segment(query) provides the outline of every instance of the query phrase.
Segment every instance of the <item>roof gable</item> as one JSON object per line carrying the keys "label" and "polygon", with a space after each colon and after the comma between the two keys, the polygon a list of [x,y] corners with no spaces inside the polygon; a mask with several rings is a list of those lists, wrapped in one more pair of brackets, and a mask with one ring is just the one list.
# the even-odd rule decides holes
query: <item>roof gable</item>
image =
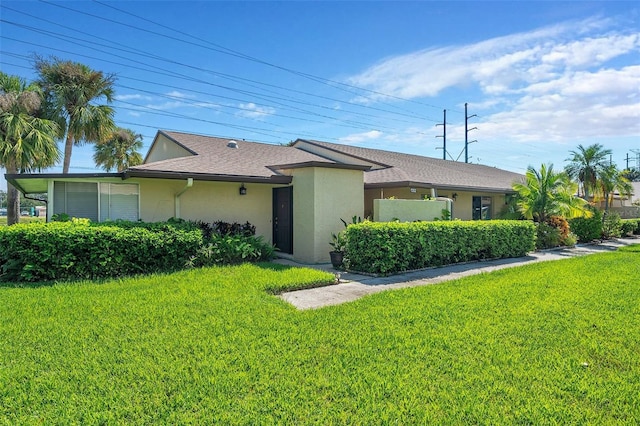
{"label": "roof gable", "polygon": [[161,159],[157,161],[148,161],[154,157],[148,155],[145,164],[129,168],[128,174],[152,173],[156,174],[193,174],[234,177],[246,177],[267,179],[282,174],[272,165],[289,164],[302,164],[307,163],[335,165],[336,162],[318,156],[289,146],[277,145],[175,132],[160,131],[153,144],[156,149],[164,144],[168,146],[174,145],[179,148],[184,155]]}
{"label": "roof gable", "polygon": [[374,166],[365,173],[365,186],[369,187],[398,186],[404,186],[408,185],[460,189],[469,189],[491,191],[512,192],[512,183],[522,180],[523,176],[519,174],[488,166],[444,160],[416,155],[317,141],[298,140],[294,146],[300,146],[303,150],[310,146],[317,152],[319,147],[323,155],[331,158],[337,155],[349,157],[362,161],[367,161]]}

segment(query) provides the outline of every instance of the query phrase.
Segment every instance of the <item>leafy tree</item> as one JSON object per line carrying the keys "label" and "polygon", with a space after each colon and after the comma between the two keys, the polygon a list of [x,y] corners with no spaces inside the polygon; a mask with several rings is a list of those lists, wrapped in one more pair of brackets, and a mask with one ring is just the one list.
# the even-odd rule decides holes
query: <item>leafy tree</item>
{"label": "leafy tree", "polygon": [[143,160],[141,154],[137,151],[142,148],[142,135],[134,133],[131,129],[118,128],[105,140],[94,145],[94,153],[93,158],[96,164],[104,169],[108,172],[115,168],[120,173],[129,167],[141,164]]}
{"label": "leafy tree", "polygon": [[529,166],[525,175],[525,181],[521,183],[514,183],[512,187],[517,194],[517,206],[526,219],[532,219],[542,224],[552,215],[568,218],[577,217],[590,214],[586,209],[587,201],[575,196],[577,185],[571,181],[567,174],[563,172],[554,172],[552,163],[548,165],[542,164],[539,171]]}
{"label": "leafy tree", "polygon": [[[4,167],[9,174],[16,173],[28,172],[52,166],[60,160],[60,154],[55,138],[59,130],[56,123],[41,116],[43,112],[42,95],[39,87],[35,84],[28,84],[18,76],[10,76],[0,71],[0,166]],[[19,222],[20,207],[18,191],[8,182],[7,203],[7,223],[10,225]]]}
{"label": "leafy tree", "polygon": [[69,61],[64,61],[54,57],[48,60],[37,57],[35,61],[35,68],[39,76],[39,82],[52,106],[52,111],[60,125],[61,132],[59,136],[65,139],[63,173],[68,173],[73,146],[88,142],[93,143],[101,141],[112,132],[115,126],[113,121],[114,111],[112,107],[108,105],[95,103],[103,100],[109,103],[113,101],[115,76],[111,74],[104,74],[80,63]]}
{"label": "leafy tree", "polygon": [[596,192],[598,185],[598,181],[606,168],[609,166],[609,157],[612,151],[599,144],[594,144],[585,148],[581,144],[576,151],[569,151],[573,155],[566,160],[570,162],[566,167],[565,171],[572,179],[576,179],[580,184],[584,198],[588,200],[590,195]]}
{"label": "leafy tree", "polygon": [[631,182],[640,182],[640,170],[635,168],[628,168],[630,169],[626,169],[621,172],[623,176],[624,177]]}

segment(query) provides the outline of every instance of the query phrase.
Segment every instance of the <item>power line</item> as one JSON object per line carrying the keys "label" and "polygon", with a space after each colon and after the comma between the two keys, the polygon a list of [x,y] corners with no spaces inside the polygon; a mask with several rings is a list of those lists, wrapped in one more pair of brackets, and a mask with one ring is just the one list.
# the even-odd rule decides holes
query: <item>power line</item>
{"label": "power line", "polygon": [[[418,104],[435,108],[439,107],[421,102],[364,88],[298,71],[257,58],[188,34],[170,27],[165,24],[161,24],[122,10],[111,5],[107,5],[101,2],[94,0],[94,2],[145,21],[152,23],[164,29],[168,29],[176,33],[190,37],[206,43],[206,44],[197,43],[187,40],[144,28],[76,9],[56,3],[40,0],[40,2],[53,6],[133,29],[187,44],[257,63],[291,73],[328,86],[333,88],[362,96],[362,95],[349,89],[359,90],[376,95]],[[398,109],[404,110],[394,105],[390,105]]]}

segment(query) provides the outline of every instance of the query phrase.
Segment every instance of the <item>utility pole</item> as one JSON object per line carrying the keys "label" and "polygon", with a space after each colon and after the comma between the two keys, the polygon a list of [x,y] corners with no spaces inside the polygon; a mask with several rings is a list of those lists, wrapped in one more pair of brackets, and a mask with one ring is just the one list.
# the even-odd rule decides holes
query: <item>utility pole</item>
{"label": "utility pole", "polygon": [[631,151],[635,154],[636,154],[636,169],[639,170],[640,170],[640,150],[636,149],[632,149]]}
{"label": "utility pole", "polygon": [[446,160],[447,153],[446,144],[446,109],[444,109],[443,112],[444,117],[443,118],[443,123],[441,124],[436,124],[436,127],[441,126],[443,126],[443,132],[442,136],[436,136],[436,138],[442,137],[443,139],[443,160]]}
{"label": "utility pole", "polygon": [[465,163],[468,163],[468,143],[469,145],[468,138],[468,132],[477,129],[477,127],[474,127],[470,129],[468,129],[468,119],[473,117],[477,117],[476,113],[468,117],[467,108],[468,110],[468,103],[465,103],[465,149],[464,147],[465,153]]}
{"label": "utility pole", "polygon": [[629,153],[627,153],[626,156],[626,170],[629,170]]}

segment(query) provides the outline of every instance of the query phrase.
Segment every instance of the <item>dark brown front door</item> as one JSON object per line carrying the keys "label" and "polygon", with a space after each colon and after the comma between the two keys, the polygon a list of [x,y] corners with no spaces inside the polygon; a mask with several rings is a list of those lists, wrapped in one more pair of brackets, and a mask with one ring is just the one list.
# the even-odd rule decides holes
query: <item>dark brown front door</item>
{"label": "dark brown front door", "polygon": [[293,218],[292,187],[285,187],[283,188],[273,188],[273,243],[281,252],[293,254]]}

